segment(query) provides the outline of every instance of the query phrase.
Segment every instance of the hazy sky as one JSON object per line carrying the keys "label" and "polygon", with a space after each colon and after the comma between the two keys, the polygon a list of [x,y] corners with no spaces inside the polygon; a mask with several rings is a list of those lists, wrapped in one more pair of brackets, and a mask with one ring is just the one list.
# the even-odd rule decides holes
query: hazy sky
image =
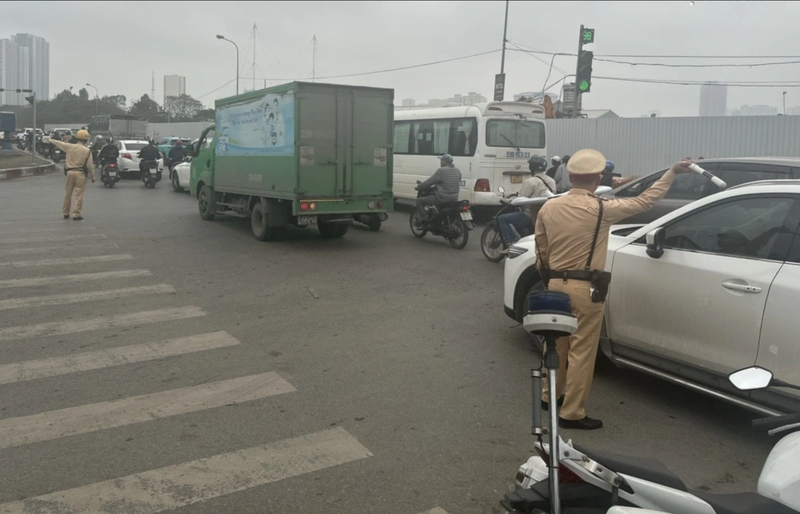
{"label": "hazy sky", "polygon": [[[71,86],[97,85],[101,95],[124,94],[131,100],[151,91],[151,70],[155,71],[156,100],[162,102],[164,74],[186,75],[187,93],[212,106],[214,99],[235,94],[235,78],[235,50],[231,44],[214,38],[219,33],[239,43],[241,77],[252,77],[253,45],[251,34],[254,21],[259,26],[255,45],[257,86],[276,85],[294,79],[310,79],[312,70],[312,36],[317,35],[316,75],[323,77],[390,69],[501,49],[505,2],[159,2],[3,2],[0,20],[0,38],[19,32],[44,36],[50,43],[51,95]],[[549,52],[576,52],[580,24],[596,29],[594,54],[701,55],[800,55],[796,42],[800,2],[715,2],[698,0],[693,6],[686,0],[650,2],[510,2],[508,40],[521,46]],[[396,101],[411,97],[419,102],[476,91],[492,98],[494,75],[500,71],[499,53],[415,69],[324,81],[394,88]],[[638,116],[657,109],[665,116],[697,115],[700,87],[619,82],[597,79],[584,99],[584,108],[608,108],[624,116]],[[800,64],[754,68],[661,68],[594,62],[594,76],[703,81],[797,81]],[[520,51],[506,52],[506,100],[519,92],[541,90],[548,73],[550,56],[539,56],[547,65]],[[781,92],[787,90],[787,108],[800,104],[800,86],[772,88],[728,88],[728,108],[758,104],[781,106]],[[703,64],[752,61],[665,59],[656,62]],[[555,66],[574,74],[575,57],[555,57]],[[242,79],[240,89],[252,88],[252,80]],[[554,69],[549,83],[564,76]]]}

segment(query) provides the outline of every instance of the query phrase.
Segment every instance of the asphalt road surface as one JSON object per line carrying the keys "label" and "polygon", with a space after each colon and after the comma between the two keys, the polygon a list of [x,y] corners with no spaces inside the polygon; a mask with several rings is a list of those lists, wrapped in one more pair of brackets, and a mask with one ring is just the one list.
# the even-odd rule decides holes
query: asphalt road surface
{"label": "asphalt road surface", "polygon": [[[500,512],[498,502],[531,451],[529,370],[536,358],[527,335],[503,314],[502,265],[486,262],[479,249],[480,226],[465,249],[457,252],[441,238],[415,239],[409,231],[407,210],[397,210],[377,234],[355,225],[342,240],[322,240],[315,229],[293,229],[285,242],[257,242],[242,219],[201,220],[191,196],[173,193],[166,178],[153,191],[134,180],[121,181],[112,191],[97,183],[87,188],[83,222],[62,221],[63,174],[0,183],[0,512],[161,512],[177,508],[186,513],[304,513],[463,514]],[[587,447],[660,458],[692,487],[719,492],[752,491],[773,440],[749,429],[749,412],[659,381],[601,364],[589,403],[589,414],[606,422],[597,432],[566,431],[564,435]]]}

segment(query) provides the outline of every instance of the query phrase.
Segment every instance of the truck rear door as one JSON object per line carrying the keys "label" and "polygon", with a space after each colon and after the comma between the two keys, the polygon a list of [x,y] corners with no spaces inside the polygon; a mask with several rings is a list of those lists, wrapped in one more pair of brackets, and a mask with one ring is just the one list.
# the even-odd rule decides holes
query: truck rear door
{"label": "truck rear door", "polygon": [[305,86],[298,94],[297,114],[299,122],[299,153],[298,186],[300,195],[305,198],[324,197],[339,197],[344,195],[345,185],[345,174],[348,167],[347,154],[348,141],[344,137],[348,131],[342,129],[350,124],[345,118],[352,113],[340,99],[340,90],[329,87]]}
{"label": "truck rear door", "polygon": [[350,128],[351,153],[352,166],[347,178],[350,195],[358,196],[378,196],[391,191],[392,180],[391,173],[391,147],[393,143],[393,102],[387,93],[354,90],[352,98],[352,124]]}

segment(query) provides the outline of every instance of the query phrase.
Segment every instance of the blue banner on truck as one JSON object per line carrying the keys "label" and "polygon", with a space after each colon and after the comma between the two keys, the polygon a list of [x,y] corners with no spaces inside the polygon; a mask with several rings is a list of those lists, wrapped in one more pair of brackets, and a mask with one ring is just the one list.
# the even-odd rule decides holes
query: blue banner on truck
{"label": "blue banner on truck", "polygon": [[216,156],[267,155],[295,155],[294,138],[294,98],[293,91],[280,94],[265,94],[263,97],[238,104],[218,107],[216,111],[216,129],[218,136],[216,143]]}

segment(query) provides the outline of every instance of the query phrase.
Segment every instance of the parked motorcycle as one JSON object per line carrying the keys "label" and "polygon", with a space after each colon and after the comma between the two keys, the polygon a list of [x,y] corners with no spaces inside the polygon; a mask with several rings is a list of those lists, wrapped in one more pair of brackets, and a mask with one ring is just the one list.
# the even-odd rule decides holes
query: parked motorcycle
{"label": "parked motorcycle", "polygon": [[101,180],[105,186],[112,189],[121,178],[118,171],[117,164],[116,160],[107,161],[103,160],[101,163]]}
{"label": "parked motorcycle", "polygon": [[[680,478],[655,459],[624,456],[590,450],[559,439],[556,445],[560,472],[560,503],[564,508],[579,507],[605,512],[608,507],[620,504],[676,514],[797,514],[800,510],[800,434],[800,412],[752,420],[752,425],[755,430],[767,431],[769,435],[789,433],[774,446],[765,463],[758,481],[757,493],[713,494],[700,491],[690,491]],[[534,445],[539,456],[532,457],[519,469],[514,492],[507,494],[501,503],[509,513],[532,513],[536,508],[552,513],[549,493],[550,481],[546,460],[550,453],[550,446],[541,442]],[[772,387],[800,389],[800,386],[774,379],[771,371],[755,366],[731,374],[728,379],[739,390],[750,391]],[[538,398],[534,398],[534,413],[538,404]]]}
{"label": "parked motorcycle", "polygon": [[157,161],[147,161],[147,171],[143,173],[141,178],[146,187],[154,190],[156,183],[160,181],[162,177],[162,174],[159,170]]}
{"label": "parked motorcycle", "polygon": [[[474,227],[469,201],[461,200],[442,205],[437,208],[433,206],[427,208],[428,219],[420,220],[416,207],[412,209],[409,219],[411,231],[416,238],[422,238],[429,232],[434,235],[444,237],[455,249],[462,249],[467,245],[469,238],[469,233]],[[434,195],[434,188],[429,188],[418,192],[418,198]],[[417,180],[417,184],[422,183]]]}

